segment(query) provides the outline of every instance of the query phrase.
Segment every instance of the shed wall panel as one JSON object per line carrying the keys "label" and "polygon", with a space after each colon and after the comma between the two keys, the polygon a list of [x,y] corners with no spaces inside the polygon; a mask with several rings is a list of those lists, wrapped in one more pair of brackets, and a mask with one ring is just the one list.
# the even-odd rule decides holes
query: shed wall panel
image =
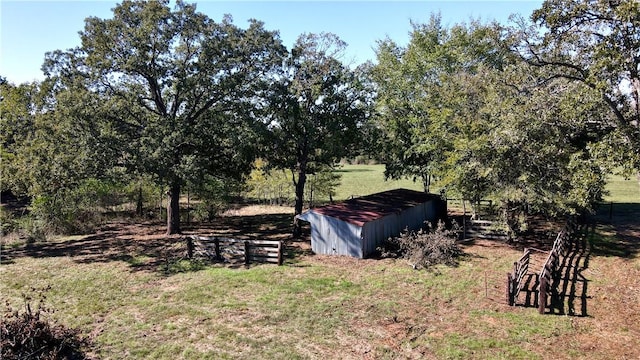
{"label": "shed wall panel", "polygon": [[328,224],[329,233],[328,236],[332,246],[331,250],[333,254],[344,255],[360,258],[364,256],[362,247],[361,232],[362,228],[359,226],[345,222],[341,220],[330,217],[324,217]]}
{"label": "shed wall panel", "polygon": [[362,228],[363,248],[363,256],[365,257],[374,253],[383,243],[386,239],[397,236],[402,232],[406,230],[416,230],[426,225],[424,221],[435,221],[437,216],[436,211],[436,205],[435,201],[431,201],[417,205],[412,208],[407,209],[400,213],[392,214],[364,224]]}
{"label": "shed wall panel", "polygon": [[340,255],[346,255],[359,258],[363,257],[361,234],[361,227],[356,225],[347,223],[338,219],[316,213],[312,211],[309,211],[299,218],[311,223],[311,239],[312,251],[317,254]]}
{"label": "shed wall panel", "polygon": [[313,252],[317,254],[344,255],[360,258],[366,257],[376,252],[377,248],[388,238],[397,236],[406,229],[415,230],[426,225],[425,221],[435,221],[438,216],[439,198],[427,201],[394,213],[389,213],[379,218],[363,223],[348,222],[343,219],[312,210],[310,210],[298,217],[311,223],[311,243]]}

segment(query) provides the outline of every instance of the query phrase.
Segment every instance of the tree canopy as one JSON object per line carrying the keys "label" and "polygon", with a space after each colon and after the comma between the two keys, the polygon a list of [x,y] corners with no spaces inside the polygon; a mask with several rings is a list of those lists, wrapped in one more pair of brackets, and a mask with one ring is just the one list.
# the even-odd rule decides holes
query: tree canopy
{"label": "tree canopy", "polygon": [[267,158],[273,167],[292,170],[295,192],[295,215],[302,213],[305,186],[308,174],[313,174],[327,166],[332,167],[340,158],[350,154],[359,138],[359,130],[366,119],[367,95],[356,73],[338,60],[339,56],[346,44],[333,34],[303,34],[298,39],[285,63],[282,74],[276,83],[277,90],[271,104],[273,111],[270,127],[271,135],[267,152]]}
{"label": "tree canopy", "polygon": [[49,54],[45,67],[46,73],[64,78],[76,77],[108,108],[103,121],[120,136],[126,138],[121,156],[126,159],[126,165],[150,174],[169,186],[168,217],[168,233],[180,233],[179,201],[181,189],[186,180],[210,175],[219,178],[240,177],[249,171],[253,160],[253,125],[255,114],[263,103],[261,97],[267,88],[265,82],[275,67],[280,65],[285,51],[276,33],[265,30],[262,23],[252,20],[246,30],[236,27],[228,15],[219,23],[196,11],[196,6],[179,1],[170,9],[167,1],[126,1],[114,7],[112,19],[88,18],[81,34],[82,46],[67,52],[59,51]]}
{"label": "tree canopy", "polygon": [[602,129],[609,130],[602,135],[612,134],[610,139],[620,145],[624,165],[640,168],[640,50],[640,2],[633,0],[572,0],[568,1],[548,0],[531,15],[532,25],[520,20],[520,26],[513,32],[517,39],[512,49],[531,65],[547,68],[547,75],[543,80],[561,78],[582,83],[599,93],[613,115]]}
{"label": "tree canopy", "polygon": [[427,189],[432,176],[444,191],[475,202],[483,198],[494,198],[502,204],[504,219],[512,228],[516,227],[518,214],[526,210],[552,214],[577,212],[587,208],[601,197],[606,168],[600,157],[603,148],[597,145],[604,124],[611,120],[593,88],[551,75],[547,69],[524,62],[510,52],[511,39],[505,29],[495,24],[457,24],[450,28],[442,27],[439,16],[433,16],[428,24],[414,25],[409,44],[403,48],[388,40],[380,43],[377,51],[378,63],[371,73],[377,84],[377,117],[379,125],[386,137],[385,161],[389,177],[411,176],[422,179]]}
{"label": "tree canopy", "polygon": [[[473,83],[457,86],[459,80],[464,80],[465,74],[475,74],[482,67],[500,67],[504,61],[499,48],[493,41],[496,36],[494,28],[473,23],[469,26],[457,25],[449,29],[443,26],[439,15],[433,15],[428,24],[413,24],[410,42],[405,49],[390,40],[380,42],[377,50],[378,64],[371,72],[377,84],[377,108],[381,127],[385,128],[387,149],[384,160],[387,167],[386,176],[393,178],[408,176],[422,179],[427,192],[431,176],[441,171],[444,165],[445,153],[451,149],[451,132],[452,122],[478,114],[471,109],[463,109],[464,105],[477,106],[477,99],[452,99],[467,89],[471,92],[479,89]],[[455,106],[446,106],[448,100],[458,102]]]}

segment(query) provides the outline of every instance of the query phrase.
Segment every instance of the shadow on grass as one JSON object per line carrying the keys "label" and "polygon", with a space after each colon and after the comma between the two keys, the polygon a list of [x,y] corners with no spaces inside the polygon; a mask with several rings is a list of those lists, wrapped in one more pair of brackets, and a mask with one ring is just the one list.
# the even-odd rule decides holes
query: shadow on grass
{"label": "shadow on grass", "polygon": [[[589,279],[584,277],[583,272],[588,268],[592,250],[589,239],[591,238],[595,228],[593,224],[582,225],[580,230],[575,233],[566,255],[561,257],[561,261],[556,271],[552,273],[552,282],[550,286],[550,295],[549,300],[545,307],[545,314],[564,315],[582,317],[588,317],[588,300],[592,298],[588,294],[588,287]],[[540,282],[538,272],[542,269],[532,269],[529,273],[525,275],[523,287],[518,297],[518,306],[537,308],[540,300],[539,289]]]}
{"label": "shadow on grass", "polygon": [[[640,203],[604,203],[597,207],[595,214],[588,217],[590,222],[597,224],[595,228],[589,234],[592,256],[611,256],[627,258],[632,258],[640,255]],[[534,217],[529,224],[530,231],[520,235],[517,240],[511,243],[506,243],[500,240],[490,240],[490,243],[495,243],[497,247],[507,245],[515,249],[522,250],[526,248],[532,248],[549,252],[558,233],[564,225],[564,219],[551,219],[540,217]],[[469,244],[474,244],[473,240],[464,240]]]}
{"label": "shadow on grass", "polygon": [[[164,224],[159,222],[149,222],[141,224],[119,223],[110,223],[94,234],[78,238],[77,237],[25,245],[13,248],[2,248],[2,264],[12,264],[17,259],[26,257],[41,258],[69,257],[78,263],[90,263],[127,262],[131,271],[151,271],[169,275],[182,272],[198,271],[210,266],[222,266],[236,268],[245,267],[244,263],[211,261],[207,259],[188,259],[185,235],[220,236],[240,239],[271,240],[285,241],[285,263],[296,262],[298,257],[310,252],[310,246],[305,246],[308,241],[291,239],[292,219],[291,214],[268,214],[263,215],[220,217],[213,223],[183,226],[183,235],[166,236]],[[308,239],[308,230],[302,239]]]}
{"label": "shadow on grass", "polygon": [[563,258],[558,271],[558,277],[554,279],[552,286],[551,302],[549,308],[549,313],[553,314],[586,317],[588,316],[587,301],[591,298],[588,294],[588,286],[589,280],[583,276],[583,272],[588,268],[591,255],[592,255],[592,247],[589,240],[593,236],[596,226],[592,223],[586,225],[577,234],[567,255]]}
{"label": "shadow on grass", "polygon": [[346,169],[342,168],[342,169],[335,170],[335,172],[340,173],[350,173],[369,172],[373,172],[374,170],[375,169],[367,168],[352,168]]}
{"label": "shadow on grass", "polygon": [[590,240],[593,247],[593,254],[599,256],[611,256],[628,258],[637,257],[640,253],[640,203],[609,203],[600,205],[593,216],[593,220],[598,223],[597,229],[593,234]]}

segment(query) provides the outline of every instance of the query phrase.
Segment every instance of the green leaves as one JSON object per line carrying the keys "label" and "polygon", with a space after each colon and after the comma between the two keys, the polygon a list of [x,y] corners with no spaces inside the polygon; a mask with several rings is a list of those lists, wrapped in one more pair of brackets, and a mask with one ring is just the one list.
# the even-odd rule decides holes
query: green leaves
{"label": "green leaves", "polygon": [[499,68],[504,61],[499,55],[499,48],[495,43],[498,33],[496,28],[473,23],[469,26],[457,25],[449,29],[443,27],[439,16],[433,16],[428,24],[414,24],[409,45],[404,50],[390,41],[380,43],[377,54],[379,64],[372,70],[372,75],[378,86],[378,120],[387,137],[387,145],[384,162],[388,165],[386,174],[393,179],[406,176],[423,178],[426,185],[428,178],[434,175],[446,178],[445,167],[454,163],[445,159],[456,145],[456,134],[470,139],[487,124],[482,123],[482,115],[478,110],[482,107],[483,77],[484,69]]}
{"label": "green leaves", "polygon": [[[77,101],[74,112],[94,115],[96,126],[88,126],[95,139],[110,145],[99,148],[115,150],[107,153],[132,172],[154,175],[157,180],[171,184],[172,204],[179,198],[181,185],[211,177],[219,179],[240,178],[250,170],[256,148],[256,135],[264,110],[267,85],[281,65],[286,50],[275,32],[265,30],[262,23],[251,21],[247,29],[236,27],[228,16],[218,23],[196,10],[196,5],[177,1],[171,10],[168,1],[124,1],[114,8],[112,19],[88,18],[81,34],[82,46],[74,50],[49,54],[45,67],[59,87],[65,87],[79,99],[84,96],[88,101]],[[178,219],[179,207],[168,213]],[[179,220],[169,220],[179,232]]]}
{"label": "green leaves", "polygon": [[286,61],[286,65],[281,74],[274,79],[275,91],[270,103],[273,113],[269,126],[271,133],[271,142],[267,158],[270,164],[276,168],[292,170],[298,177],[296,184],[296,214],[301,212],[306,174],[312,174],[326,166],[331,166],[342,157],[353,154],[355,145],[359,141],[361,128],[366,118],[370,101],[363,78],[340,62],[338,58],[346,45],[336,35],[323,33],[321,34],[303,34],[299,38]]}
{"label": "green leaves", "polygon": [[612,1],[599,0],[595,1],[578,0],[566,1],[550,0],[545,2],[541,8],[533,13],[532,19],[538,26],[523,31],[519,34],[518,51],[522,58],[533,65],[546,68],[548,72],[547,78],[555,78],[559,77],[580,82],[596,90],[608,106],[615,122],[615,126],[625,141],[631,166],[640,167],[640,55],[637,51],[640,47],[640,4],[634,0]]}
{"label": "green leaves", "polygon": [[427,24],[413,26],[410,43],[402,49],[390,41],[379,43],[377,64],[371,72],[378,89],[378,123],[386,138],[384,159],[389,177],[422,177],[427,190],[430,178],[437,178],[437,186],[452,194],[474,201],[484,198],[498,199],[506,211],[508,221],[518,216],[514,211],[528,210],[551,214],[576,212],[589,207],[601,196],[605,168],[599,157],[590,152],[591,144],[599,140],[600,134],[611,132],[610,122],[594,89],[562,80],[547,70],[518,60],[508,53],[510,37],[500,26],[474,23],[443,28],[437,15]]}

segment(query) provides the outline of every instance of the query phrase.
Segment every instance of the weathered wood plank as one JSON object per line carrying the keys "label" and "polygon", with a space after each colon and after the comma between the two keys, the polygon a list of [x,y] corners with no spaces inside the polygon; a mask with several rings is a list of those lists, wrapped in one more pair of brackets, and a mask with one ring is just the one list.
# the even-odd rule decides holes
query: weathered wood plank
{"label": "weathered wood plank", "polygon": [[[252,261],[257,262],[264,262],[277,263],[282,266],[282,257],[283,245],[281,241],[271,240],[243,240],[224,237],[191,235],[187,237],[187,251],[191,257],[194,253],[212,258],[221,259],[222,257],[221,253],[223,250],[225,254],[232,253],[243,256],[247,265]],[[224,250],[220,249],[224,246]]]}
{"label": "weathered wood plank", "polygon": [[250,250],[250,256],[254,256],[274,258],[278,258],[279,256],[280,255],[276,252],[257,252],[253,250]]}
{"label": "weathered wood plank", "polygon": [[252,262],[263,262],[274,263],[278,263],[278,258],[276,257],[266,257],[262,256],[250,255],[249,257],[249,261]]}
{"label": "weathered wood plank", "polygon": [[487,220],[486,220],[472,220],[471,223],[471,225],[481,224],[486,225],[491,225],[495,222]]}

